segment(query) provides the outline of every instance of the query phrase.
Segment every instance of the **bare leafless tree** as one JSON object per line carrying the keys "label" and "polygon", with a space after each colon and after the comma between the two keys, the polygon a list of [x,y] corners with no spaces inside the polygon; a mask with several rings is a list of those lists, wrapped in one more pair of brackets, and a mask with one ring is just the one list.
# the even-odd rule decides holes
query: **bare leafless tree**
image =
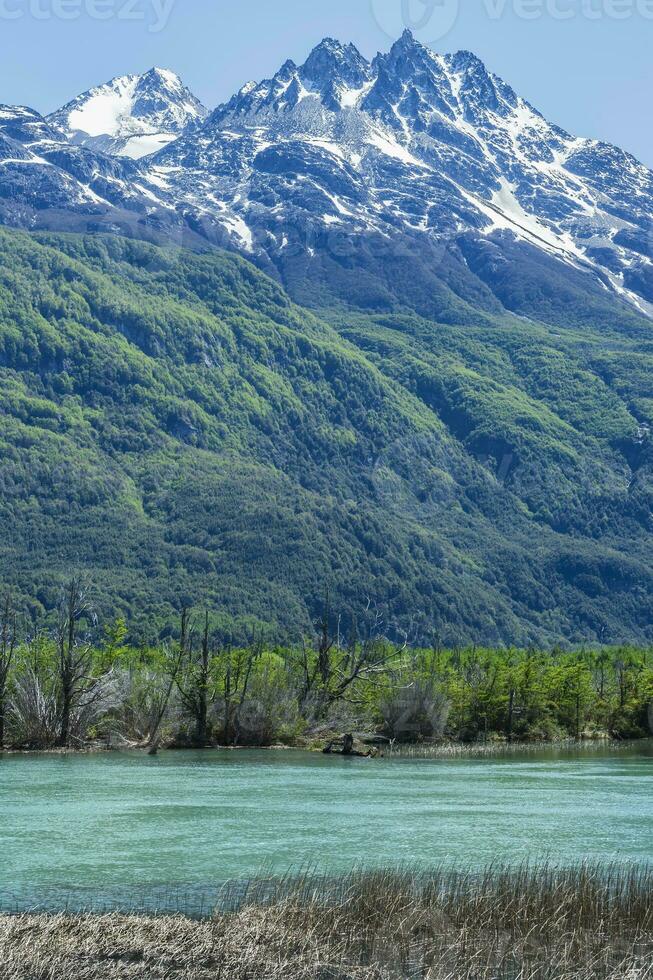
{"label": "bare leafless tree", "polygon": [[13,741],[22,747],[39,749],[48,748],[56,744],[60,734],[60,720],[59,701],[56,690],[45,682],[33,665],[25,665],[13,684],[8,707],[8,717]]}
{"label": "bare leafless tree", "polygon": [[323,613],[317,625],[317,640],[312,652],[307,642],[303,642],[299,666],[302,674],[302,689],[300,699],[303,708],[310,702],[318,715],[326,713],[333,704],[348,697],[355,682],[381,673],[404,652],[408,645],[408,634],[402,633],[398,642],[391,642],[385,634],[383,617],[377,606],[368,598],[365,605],[362,628],[353,617],[348,643],[344,649],[339,641],[340,633],[340,618],[337,622],[337,635],[331,633],[331,613],[328,593]]}
{"label": "bare leafless tree", "polygon": [[240,737],[240,717],[247,698],[252,673],[264,650],[264,640],[262,635],[254,638],[247,648],[235,650],[227,650],[222,657],[223,663],[222,677],[223,681],[222,689],[224,708],[224,736],[227,745],[237,745]]}
{"label": "bare leafless tree", "polygon": [[318,674],[318,660],[314,658],[312,647],[303,636],[300,651],[298,657],[291,657],[301,674],[301,688],[299,694],[299,701],[303,710],[310,701],[311,701]]}
{"label": "bare leafless tree", "polygon": [[168,653],[166,669],[168,677],[168,683],[160,698],[155,712],[154,721],[148,739],[148,746],[152,752],[156,751],[159,740],[159,732],[168,708],[173,691],[177,685],[182,665],[192,653],[194,634],[191,609],[183,606],[181,613],[180,630],[180,639],[178,644],[170,649]]}
{"label": "bare leafless tree", "polygon": [[7,594],[3,603],[0,621],[0,749],[4,748],[6,707],[7,693],[10,673],[14,660],[17,643],[17,617],[11,596]]}
{"label": "bare leafless tree", "polygon": [[68,747],[73,740],[78,741],[83,740],[90,726],[100,717],[115,706],[118,696],[116,680],[111,670],[99,676],[94,673],[93,649],[89,640],[80,636],[80,626],[86,620],[94,620],[87,589],[79,578],[74,577],[64,590],[61,599],[55,636],[56,644],[56,656],[55,685],[59,719],[57,747]]}
{"label": "bare leafless tree", "polygon": [[407,639],[400,642],[390,642],[386,637],[370,637],[360,642],[355,649],[347,650],[342,658],[335,662],[332,671],[332,684],[329,691],[329,699],[331,703],[345,697],[354,683],[361,678],[369,678],[382,673],[391,664],[395,662],[407,648]]}
{"label": "bare leafless tree", "polygon": [[208,739],[208,719],[210,707],[217,697],[217,686],[212,680],[212,666],[215,655],[211,650],[209,614],[206,610],[202,638],[198,655],[195,654],[193,644],[186,644],[187,649],[183,651],[185,656],[176,675],[175,680],[183,706],[193,719],[195,727],[194,741],[198,747],[206,746]]}
{"label": "bare leafless tree", "polygon": [[92,650],[90,644],[78,640],[79,623],[90,613],[89,603],[81,581],[77,578],[73,578],[65,590],[60,603],[56,636],[57,644],[57,669],[60,699],[60,725],[57,743],[60,747],[68,747],[70,740],[72,714],[85,686],[89,682],[92,663]]}
{"label": "bare leafless tree", "polygon": [[330,595],[327,589],[323,612],[319,626],[318,652],[317,663],[318,673],[322,683],[326,688],[329,684],[331,671],[331,653],[337,642],[337,636],[331,636],[330,627],[331,610],[330,607]]}

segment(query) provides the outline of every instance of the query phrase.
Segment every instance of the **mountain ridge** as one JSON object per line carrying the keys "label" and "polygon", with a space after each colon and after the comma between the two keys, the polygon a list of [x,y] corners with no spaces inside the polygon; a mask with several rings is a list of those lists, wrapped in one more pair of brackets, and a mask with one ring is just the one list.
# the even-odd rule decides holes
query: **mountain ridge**
{"label": "mountain ridge", "polygon": [[[203,183],[205,192],[217,188],[230,223],[240,222],[241,247],[255,252],[256,246],[244,230],[253,212],[252,226],[274,236],[276,231],[269,215],[260,215],[259,201],[265,192],[283,199],[285,189],[269,178],[270,167],[314,181],[327,223],[349,226],[352,233],[393,229],[392,224],[448,242],[464,231],[490,236],[503,231],[544,249],[570,265],[586,267],[647,315],[651,312],[647,286],[637,293],[638,283],[648,281],[653,182],[650,172],[616,149],[587,140],[578,140],[552,125],[469,52],[438,56],[406,34],[387,52],[367,63],[356,51],[332,41],[319,45],[300,68],[286,64],[280,73],[222,105],[209,117],[200,136],[201,167],[194,168],[198,146],[181,141],[153,159],[155,177],[156,165],[188,167],[194,181]],[[637,183],[643,186],[643,212],[630,208],[632,233],[644,240],[644,253],[622,248],[627,199]],[[592,187],[597,174],[604,186],[603,173],[592,158],[598,154],[611,170],[609,179],[620,198],[605,212],[597,205],[606,187]],[[182,177],[173,192],[193,206]],[[254,200],[249,210],[243,187],[254,184]],[[279,249],[260,239],[259,246],[277,259]],[[288,138],[299,148],[293,157],[283,154]],[[614,221],[609,211],[619,208],[625,216]],[[596,259],[601,250],[611,252],[610,261]],[[316,193],[304,209],[308,212],[318,204]],[[306,222],[292,207],[290,216],[305,226]],[[378,170],[379,194],[374,194],[374,170]],[[632,169],[630,184],[622,171]],[[343,197],[329,192],[340,187]],[[239,137],[243,147],[237,162]]]}
{"label": "mountain ridge", "polygon": [[[653,174],[631,156],[605,143],[574,137],[552,124],[469,51],[438,55],[406,33],[389,50],[368,61],[353,47],[328,38],[315,47],[301,67],[288,60],[271,79],[249,84],[209,114],[194,100],[190,118],[182,112],[175,133],[164,132],[165,147],[139,156],[160,138],[161,120],[154,108],[149,121],[126,114],[125,125],[139,130],[84,137],[86,151],[103,150],[81,170],[70,148],[75,105],[89,106],[89,92],[42,122],[53,130],[45,141],[26,138],[0,162],[0,185],[5,177],[14,184],[13,200],[23,201],[25,218],[14,209],[7,223],[30,227],[93,229],[93,224],[139,237],[203,242],[240,251],[290,287],[287,249],[311,259],[323,250],[323,240],[336,241],[336,250],[376,249],[379,238],[396,241],[398,250],[444,249],[465,263],[471,237],[476,252],[490,244],[497,262],[512,262],[517,276],[533,247],[575,272],[586,272],[589,290],[605,290],[649,318],[653,313]],[[137,140],[136,169],[112,172],[111,184],[94,179],[107,173],[106,151],[123,155],[130,140]],[[57,167],[46,183],[60,183],[48,199],[36,168],[42,158]],[[14,162],[24,151],[35,153],[29,168]],[[162,76],[159,68],[140,76],[124,76],[120,81]],[[183,102],[195,99],[174,75]],[[66,193],[71,177],[82,185],[75,194]],[[61,214],[60,199],[67,198],[66,215]],[[94,194],[96,207],[85,217]],[[373,275],[384,275],[378,262]]]}

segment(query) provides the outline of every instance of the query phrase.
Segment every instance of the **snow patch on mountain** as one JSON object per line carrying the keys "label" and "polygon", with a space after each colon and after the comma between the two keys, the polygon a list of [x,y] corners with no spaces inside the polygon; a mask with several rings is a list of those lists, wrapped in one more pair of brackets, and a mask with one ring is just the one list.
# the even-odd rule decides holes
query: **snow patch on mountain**
{"label": "snow patch on mountain", "polygon": [[193,126],[198,125],[207,117],[207,111],[173,71],[154,67],[145,74],[120,76],[83,94],[49,117],[52,122],[62,128],[73,142],[103,151],[136,159],[155,153]]}

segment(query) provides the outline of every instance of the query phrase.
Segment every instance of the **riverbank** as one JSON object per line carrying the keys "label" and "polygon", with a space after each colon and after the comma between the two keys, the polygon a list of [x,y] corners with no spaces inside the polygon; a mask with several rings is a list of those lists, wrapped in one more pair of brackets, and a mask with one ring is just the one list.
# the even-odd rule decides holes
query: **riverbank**
{"label": "riverbank", "polygon": [[[544,741],[515,741],[495,740],[484,742],[422,742],[397,744],[387,740],[381,742],[356,739],[358,750],[365,750],[376,744],[379,751],[375,758],[447,759],[462,758],[496,758],[536,753],[548,750],[564,752],[625,751],[633,747],[653,743],[653,738],[629,739],[616,739],[603,735],[579,740],[573,738]],[[322,753],[327,745],[340,737],[335,733],[329,737],[297,739],[288,744],[256,745],[208,745],[201,747],[173,741],[158,746],[155,754],[168,751],[229,752],[309,752]],[[115,743],[95,742],[76,747],[60,748],[0,748],[0,756],[55,756],[104,755],[117,752],[147,754],[149,750],[148,744],[127,741]]]}
{"label": "riverbank", "polygon": [[412,977],[428,980],[518,977],[522,980],[648,980],[653,960],[653,870],[651,866],[598,865],[561,869],[553,867],[490,868],[483,873],[386,871],[355,873],[336,879],[311,876],[262,882],[245,890],[236,910],[194,920],[182,916],[102,916],[40,915],[0,916],[0,980],[67,980],[74,976],[78,980],[216,980],[217,976],[237,980],[396,980]]}

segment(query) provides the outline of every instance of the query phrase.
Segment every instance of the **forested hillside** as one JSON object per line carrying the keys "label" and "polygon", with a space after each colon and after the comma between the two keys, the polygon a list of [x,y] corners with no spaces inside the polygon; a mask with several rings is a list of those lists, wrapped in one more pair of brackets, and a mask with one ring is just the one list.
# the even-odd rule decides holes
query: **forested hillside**
{"label": "forested hillside", "polygon": [[2,529],[0,576],[35,618],[55,608],[62,583],[74,570],[90,581],[101,616],[125,615],[134,641],[168,629],[181,605],[209,603],[236,637],[255,622],[295,636],[310,626],[328,589],[344,623],[369,604],[422,642],[436,633],[442,642],[539,643],[650,639],[653,572],[651,541],[653,328],[639,315],[603,311],[595,328],[577,315],[566,321],[552,295],[546,324],[507,313],[470,272],[464,292],[441,280],[448,314],[411,309],[397,300],[384,311],[365,302],[348,307],[315,293],[313,313],[292,303],[282,288],[241,258],[217,252],[198,255],[105,236],[36,236],[4,230],[0,232],[0,510]]}

